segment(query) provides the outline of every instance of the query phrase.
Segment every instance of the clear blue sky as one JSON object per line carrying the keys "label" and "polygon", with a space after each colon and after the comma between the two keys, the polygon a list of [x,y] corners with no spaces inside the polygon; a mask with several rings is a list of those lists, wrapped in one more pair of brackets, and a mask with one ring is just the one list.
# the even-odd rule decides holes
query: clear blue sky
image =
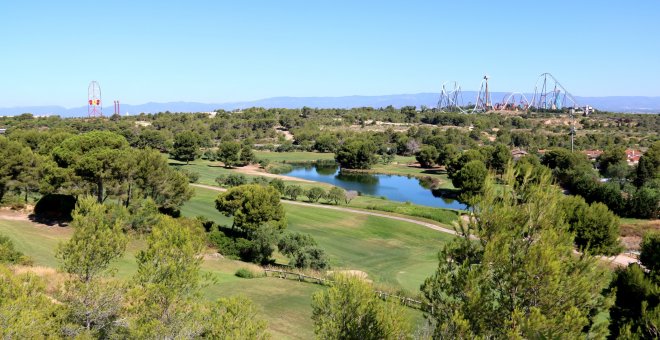
{"label": "clear blue sky", "polygon": [[537,77],[541,72],[552,72],[572,94],[588,96],[629,95],[660,96],[660,0],[620,1],[338,1],[30,1],[0,1],[0,107],[38,105],[82,106],[86,104],[88,82],[96,79],[102,87],[105,107],[115,99],[131,104],[173,101],[223,102],[249,100],[277,96],[316,96],[371,95],[429,92],[438,92],[443,81],[458,80],[464,90],[477,90],[483,73],[490,75],[492,91],[532,91]]}

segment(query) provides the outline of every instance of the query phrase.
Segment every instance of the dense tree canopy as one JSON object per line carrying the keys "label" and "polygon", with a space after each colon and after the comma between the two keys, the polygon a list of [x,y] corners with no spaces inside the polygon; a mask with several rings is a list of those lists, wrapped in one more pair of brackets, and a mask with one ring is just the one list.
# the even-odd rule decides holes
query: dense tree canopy
{"label": "dense tree canopy", "polygon": [[335,158],[342,168],[355,169],[370,169],[377,161],[376,153],[377,149],[373,142],[368,140],[355,139],[344,142],[338,149],[335,155]]}
{"label": "dense tree canopy", "polygon": [[273,186],[265,186],[253,184],[249,184],[231,188],[226,192],[219,194],[215,201],[217,210],[225,214],[234,218],[233,226],[249,232],[255,231],[265,223],[276,229],[284,229],[286,226],[286,220],[284,210],[280,200],[280,194]]}
{"label": "dense tree canopy", "polygon": [[319,339],[400,339],[406,337],[408,332],[408,325],[401,307],[393,302],[383,302],[374,294],[373,289],[368,283],[357,277],[338,275],[332,287],[314,294],[312,303],[315,332]]}
{"label": "dense tree canopy", "polygon": [[[425,298],[434,306],[429,316],[435,321],[434,338],[471,338],[475,337],[518,338],[560,337],[575,338],[585,337],[585,331],[593,336],[604,336],[604,323],[594,323],[594,311],[605,310],[605,304],[601,292],[608,280],[605,272],[596,265],[595,260],[585,256],[579,258],[574,256],[572,239],[559,206],[561,194],[551,183],[547,175],[535,182],[524,180],[517,185],[515,173],[510,168],[504,175],[505,190],[495,187],[492,177],[487,180],[482,195],[475,201],[472,219],[458,231],[463,235],[445,246],[439,255],[439,265],[435,274],[427,279],[422,287]],[[478,237],[478,241],[471,240],[471,235]]]}
{"label": "dense tree canopy", "polygon": [[196,159],[200,156],[200,145],[201,143],[198,135],[191,131],[186,131],[176,135],[174,139],[174,143],[172,148],[171,155],[173,158],[182,161],[186,161],[186,164]]}

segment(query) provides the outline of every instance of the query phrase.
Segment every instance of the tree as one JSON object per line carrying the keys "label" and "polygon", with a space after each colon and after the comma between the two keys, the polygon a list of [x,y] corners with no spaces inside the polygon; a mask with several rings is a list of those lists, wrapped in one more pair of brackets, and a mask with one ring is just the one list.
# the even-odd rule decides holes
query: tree
{"label": "tree", "polygon": [[[159,130],[147,129],[143,129],[140,133],[135,147],[143,149],[150,148],[164,152],[168,149],[167,146],[168,140],[163,131]],[[170,143],[172,143],[170,139]]]}
{"label": "tree", "polygon": [[468,195],[479,193],[482,188],[487,175],[488,175],[488,170],[483,162],[476,160],[468,162],[457,174],[455,174],[452,179],[452,183],[455,187],[459,188]]}
{"label": "tree", "polygon": [[55,255],[61,262],[61,268],[66,272],[74,276],[79,281],[88,283],[108,269],[111,262],[122,256],[128,241],[122,231],[122,221],[118,219],[113,221],[108,219],[105,206],[97,203],[90,197],[82,197],[78,202],[72,215],[74,220],[70,223],[74,230],[73,236],[66,242],[59,244]]}
{"label": "tree", "polygon": [[33,165],[35,157],[30,149],[18,142],[7,140],[4,136],[0,136],[0,200],[1,202],[6,192],[15,187],[22,187],[21,182],[27,185],[28,183],[26,176],[32,173],[35,169]]}
{"label": "tree", "polygon": [[308,198],[310,202],[315,203],[317,202],[326,195],[326,191],[323,188],[319,187],[313,187],[308,190],[307,189],[306,195]]}
{"label": "tree", "polygon": [[256,339],[258,340],[271,338],[267,332],[267,323],[258,317],[258,310],[252,301],[242,296],[235,296],[237,297],[223,298],[218,300],[210,306],[210,312],[206,320],[206,325],[201,337],[215,339]]}
{"label": "tree", "polygon": [[299,249],[310,246],[317,246],[317,244],[313,237],[309,234],[305,234],[297,232],[288,232],[283,235],[278,242],[278,248],[281,253],[285,255],[290,256],[297,252]]}
{"label": "tree", "polygon": [[44,285],[40,278],[33,274],[15,275],[6,267],[0,264],[0,302],[0,338],[7,339],[35,339],[56,338],[60,332],[64,319],[65,307],[55,302],[45,293]]}
{"label": "tree", "polygon": [[660,141],[657,141],[650,147],[645,154],[640,157],[639,162],[636,169],[636,174],[634,182],[636,186],[640,187],[644,185],[647,181],[656,178],[660,178]]}
{"label": "tree", "polygon": [[451,179],[468,163],[472,161],[479,161],[485,164],[486,160],[484,154],[474,149],[470,149],[455,157],[454,157],[450,163],[446,165],[448,176]]}
{"label": "tree", "polygon": [[87,133],[73,136],[63,141],[53,152],[53,157],[59,167],[71,169],[78,176],[92,185],[96,186],[97,201],[100,203],[104,201],[105,197],[104,185],[108,182],[123,176],[124,172],[123,165],[130,157],[128,150],[129,146],[125,138],[112,132],[102,131],[94,131]]}
{"label": "tree", "polygon": [[566,216],[565,219],[569,226],[569,231],[575,233],[575,245],[581,250],[589,250],[592,254],[613,255],[619,254],[622,248],[618,239],[619,235],[619,219],[606,205],[596,202],[588,205],[581,196],[566,196],[561,200],[560,205]]}
{"label": "tree", "polygon": [[28,264],[31,262],[29,258],[24,255],[23,253],[16,249],[12,241],[7,237],[3,235],[0,235],[0,263],[9,264]]}
{"label": "tree", "polygon": [[303,188],[301,186],[297,185],[288,185],[290,186],[286,186],[285,193],[286,195],[290,197],[291,200],[296,201],[297,197],[303,194],[304,192]]}
{"label": "tree", "polygon": [[652,219],[660,217],[660,185],[656,187],[652,186],[652,181],[656,181],[660,184],[660,180],[647,181],[646,184],[634,191],[633,195],[628,201],[628,211],[630,215],[635,217]]}
{"label": "tree", "polygon": [[319,152],[334,152],[339,142],[336,136],[332,134],[320,134],[315,140],[314,149]]}
{"label": "tree", "polygon": [[252,184],[248,184],[232,188],[225,192],[218,195],[216,199],[216,209],[222,213],[234,217],[233,227],[241,229],[249,233],[255,231],[263,224],[267,224],[276,229],[284,229],[286,226],[286,220],[284,210],[280,200],[279,192],[274,188],[270,186],[264,186]]}
{"label": "tree", "polygon": [[494,149],[490,157],[490,161],[489,163],[490,167],[500,174],[504,171],[507,165],[512,159],[511,153],[509,149],[506,145],[502,144],[496,144]]}
{"label": "tree", "polygon": [[648,269],[652,272],[657,272],[660,268],[660,232],[650,232],[645,234],[641,244],[640,251],[640,262]]}
{"label": "tree", "polygon": [[344,198],[345,203],[348,204],[355,198],[358,196],[358,192],[354,190],[348,190],[350,191],[345,191]]}
{"label": "tree", "polygon": [[222,162],[226,168],[230,168],[238,165],[240,161],[241,145],[236,142],[224,142],[219,145],[216,159]]}
{"label": "tree", "polygon": [[313,295],[312,302],[314,329],[316,336],[321,339],[401,339],[408,335],[408,320],[404,319],[402,308],[393,302],[383,302],[375,294],[372,287],[361,279],[353,276],[337,275],[332,286],[326,290],[319,291]]}
{"label": "tree", "polygon": [[175,135],[173,147],[171,153],[172,158],[182,161],[186,161],[186,164],[190,164],[188,163],[200,157],[200,140],[198,135],[191,131],[186,131]]}
{"label": "tree", "polygon": [[283,180],[278,178],[275,178],[270,181],[269,185],[275,188],[279,193],[283,195],[284,194],[286,185],[285,184]]}
{"label": "tree", "polygon": [[622,163],[625,164],[627,159],[624,146],[617,145],[610,147],[604,149],[602,154],[598,156],[597,160],[599,164],[599,168],[602,175],[608,173],[608,168],[613,165]]}
{"label": "tree", "polygon": [[195,336],[203,332],[200,307],[197,301],[200,286],[201,254],[203,247],[203,231],[198,224],[184,225],[169,217],[164,217],[153,228],[147,239],[146,249],[139,251],[136,257],[138,268],[134,278],[138,285],[132,292],[132,302],[129,307],[129,328],[132,338],[151,338],[155,336],[171,338]]}
{"label": "tree", "polygon": [[421,168],[429,168],[433,166],[435,162],[438,157],[438,152],[434,146],[430,145],[426,145],[421,148],[415,155],[416,159],[420,164]]}
{"label": "tree", "polygon": [[658,277],[660,246],[660,232],[651,232],[644,236],[641,247],[640,262],[648,269],[648,273],[638,264],[634,263],[625,268],[616,271],[610,287],[616,294],[615,301],[610,311],[610,334],[612,338],[627,338],[631,339],[656,338],[660,337],[660,284]]}
{"label": "tree", "polygon": [[355,139],[345,141],[341,146],[340,146],[335,154],[335,160],[339,163],[342,168],[355,169],[370,169],[372,165],[376,164],[378,160],[376,154],[377,149],[374,143],[369,140]]}
{"label": "tree", "polygon": [[292,254],[292,258],[289,264],[297,268],[304,269],[310,268],[314,270],[323,270],[329,268],[329,261],[327,256],[324,250],[317,246],[310,246],[301,248]]}
{"label": "tree", "polygon": [[601,292],[608,282],[607,273],[596,264],[596,260],[586,255],[574,257],[572,240],[559,205],[562,194],[552,183],[549,175],[545,174],[537,181],[524,180],[518,184],[513,169],[508,167],[503,177],[504,187],[495,186],[493,177],[487,178],[481,195],[475,200],[470,221],[462,224],[458,231],[461,236],[444,246],[439,255],[439,266],[434,275],[426,279],[422,287],[425,298],[433,307],[428,315],[434,322],[434,338],[582,338],[586,329],[592,337],[604,336],[604,322],[595,322],[595,316],[607,307]]}
{"label": "tree", "polygon": [[446,166],[452,162],[456,158],[459,153],[458,149],[455,145],[451,144],[444,144],[438,151],[438,157],[436,160],[436,164]]}
{"label": "tree", "polygon": [[182,173],[171,168],[168,164],[167,159],[156,150],[148,149],[144,150],[138,150],[135,156],[137,162],[134,177],[135,188],[129,187],[129,198],[133,191],[143,198],[151,197],[161,210],[166,211],[176,211],[188,200],[192,197],[194,191],[190,188],[188,177]]}
{"label": "tree", "polygon": [[240,158],[239,162],[244,165],[248,165],[253,163],[256,161],[256,157],[253,151],[252,150],[252,146],[248,144],[243,146],[240,152]]}
{"label": "tree", "polygon": [[74,324],[68,328],[67,333],[72,336],[84,334],[107,334],[118,315],[123,297],[121,285],[99,281],[99,276],[108,270],[111,263],[122,256],[127,244],[127,239],[123,233],[122,227],[123,221],[119,218],[113,218],[109,216],[105,206],[96,202],[93,197],[83,197],[78,202],[73,214],[71,225],[74,229],[72,237],[66,242],[59,245],[56,252],[56,256],[61,262],[61,268],[75,279],[65,284],[61,299],[69,305],[68,317]]}
{"label": "tree", "polygon": [[332,187],[328,192],[326,196],[326,199],[331,202],[334,202],[335,205],[338,205],[340,201],[344,199],[345,197],[345,190],[341,188],[337,187]]}

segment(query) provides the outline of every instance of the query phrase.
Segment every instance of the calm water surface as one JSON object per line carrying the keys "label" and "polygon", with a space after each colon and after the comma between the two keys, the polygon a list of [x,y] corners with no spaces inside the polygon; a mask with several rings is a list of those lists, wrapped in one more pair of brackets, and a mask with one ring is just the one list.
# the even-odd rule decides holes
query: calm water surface
{"label": "calm water surface", "polygon": [[295,164],[293,170],[285,175],[320,182],[328,183],[346,190],[354,190],[366,195],[379,196],[383,196],[390,200],[394,201],[409,202],[421,205],[436,207],[456,209],[466,209],[466,205],[454,199],[443,197],[440,192],[431,190],[423,186],[419,179],[395,175],[368,174],[356,173],[342,173],[338,166],[318,165],[311,165],[297,166]]}

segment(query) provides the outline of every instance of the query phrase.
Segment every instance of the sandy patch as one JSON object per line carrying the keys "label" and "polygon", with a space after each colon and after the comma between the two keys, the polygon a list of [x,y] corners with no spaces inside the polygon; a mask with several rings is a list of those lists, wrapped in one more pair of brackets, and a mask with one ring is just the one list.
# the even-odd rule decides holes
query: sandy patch
{"label": "sandy patch", "polygon": [[257,165],[253,164],[242,167],[236,168],[235,167],[234,171],[245,174],[249,175],[264,176],[262,177],[277,178],[289,181],[296,181],[310,183],[316,183],[313,181],[284,175],[274,174],[269,173],[264,170]]}
{"label": "sandy patch", "polygon": [[367,282],[373,282],[372,280],[368,279],[368,275],[366,272],[359,270],[339,270],[337,271],[328,271],[326,274],[331,275],[335,273],[347,276],[354,277],[358,278]]}
{"label": "sandy patch", "polygon": [[2,208],[4,209],[0,209],[0,219],[7,220],[25,221],[29,221],[28,215],[24,212],[16,211],[8,209]]}
{"label": "sandy patch", "polygon": [[292,135],[290,131],[286,130],[287,129],[281,126],[278,126],[274,127],[277,132],[284,135],[286,141],[292,141],[294,140],[294,136]]}

